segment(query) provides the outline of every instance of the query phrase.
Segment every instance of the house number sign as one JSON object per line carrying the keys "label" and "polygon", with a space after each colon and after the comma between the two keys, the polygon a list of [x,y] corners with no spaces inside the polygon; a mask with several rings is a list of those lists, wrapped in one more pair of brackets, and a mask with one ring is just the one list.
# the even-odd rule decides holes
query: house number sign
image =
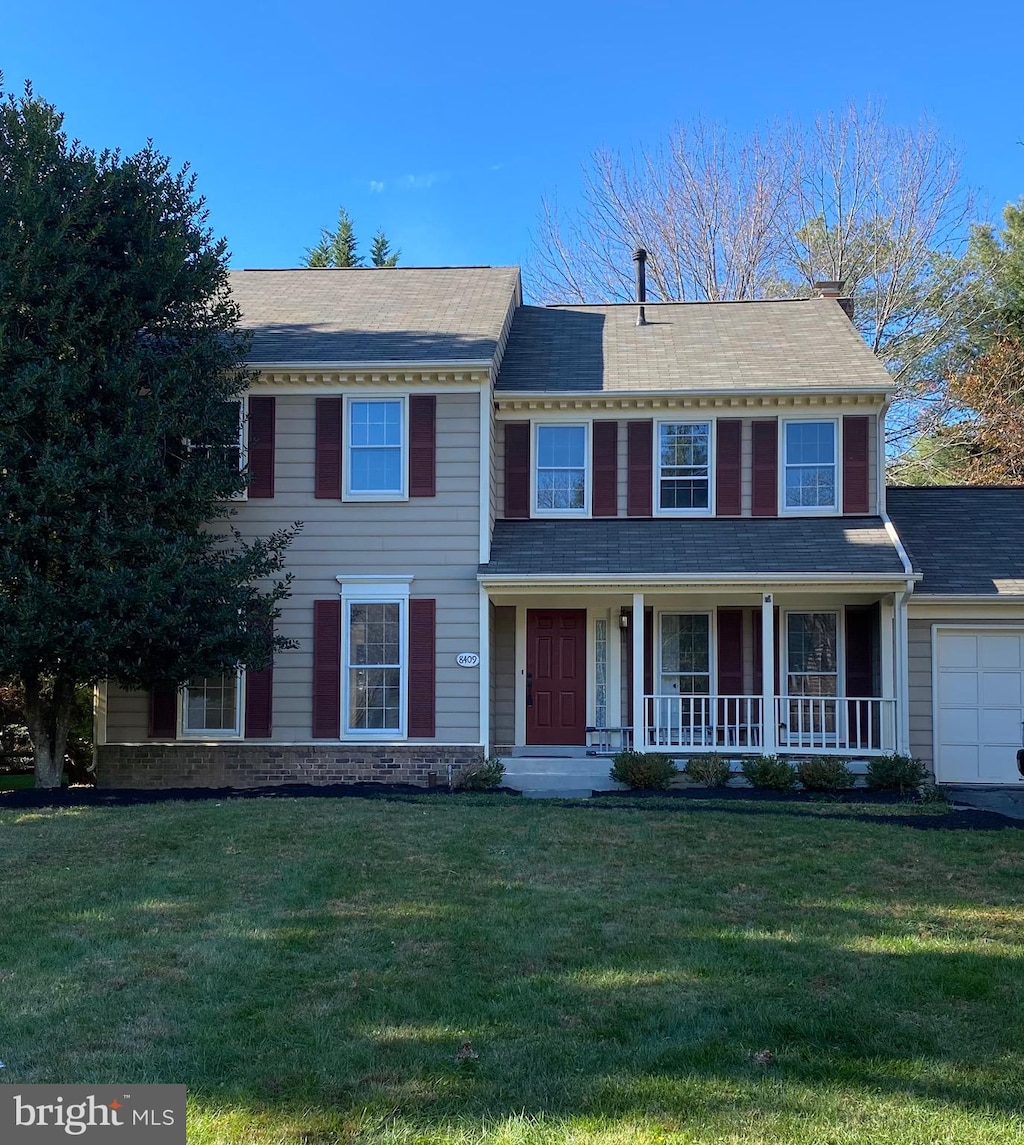
{"label": "house number sign", "polygon": [[457,655],[456,660],[458,666],[468,668],[478,667],[480,662],[480,658],[478,654],[469,652],[464,652]]}

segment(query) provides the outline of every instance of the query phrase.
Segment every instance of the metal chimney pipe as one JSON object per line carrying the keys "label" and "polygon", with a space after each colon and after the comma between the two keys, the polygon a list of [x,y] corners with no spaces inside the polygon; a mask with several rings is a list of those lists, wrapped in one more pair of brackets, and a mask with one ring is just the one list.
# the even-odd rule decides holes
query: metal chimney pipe
{"label": "metal chimney pipe", "polygon": [[636,326],[642,326],[646,324],[645,310],[646,294],[646,264],[648,253],[644,248],[640,247],[635,250],[633,258],[636,265],[636,299],[639,305]]}

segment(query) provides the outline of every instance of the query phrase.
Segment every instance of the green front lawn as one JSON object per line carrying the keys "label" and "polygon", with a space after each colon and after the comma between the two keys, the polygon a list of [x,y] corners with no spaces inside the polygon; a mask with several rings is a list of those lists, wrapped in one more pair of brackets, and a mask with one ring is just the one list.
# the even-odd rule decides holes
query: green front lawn
{"label": "green front lawn", "polygon": [[267,800],[35,812],[5,810],[0,795],[0,1056],[3,1082],[186,1082],[190,1090],[189,1144],[320,1145],[337,1142],[573,1143],[748,1142],[808,1145],[1019,1143],[1024,1135],[1024,831],[946,832],[850,820],[851,807],[629,806],[627,802],[566,806],[485,796],[443,801]]}

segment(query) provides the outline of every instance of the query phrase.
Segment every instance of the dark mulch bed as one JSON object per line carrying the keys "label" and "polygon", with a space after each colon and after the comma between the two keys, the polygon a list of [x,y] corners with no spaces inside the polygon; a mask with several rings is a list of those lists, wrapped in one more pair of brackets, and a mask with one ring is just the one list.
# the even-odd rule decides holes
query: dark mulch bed
{"label": "dark mulch bed", "polygon": [[[244,789],[222,788],[198,788],[150,790],[77,787],[50,791],[30,789],[0,791],[0,810],[22,810],[70,807],[117,807],[180,801],[188,802],[286,798],[357,798],[402,801],[411,797],[445,799],[481,793],[441,787],[429,789],[407,784],[364,783],[317,785],[293,784]],[[672,801],[680,811],[715,812],[759,816],[758,802],[773,804],[772,811],[803,818],[815,814],[814,807],[842,804],[883,804],[898,808],[921,800],[888,792],[871,792],[861,789],[825,795],[801,791],[779,792],[738,789],[689,788],[661,792],[595,791],[593,795],[617,800],[622,806],[642,810],[648,800],[661,800],[656,809],[664,811],[666,799]],[[874,814],[836,811],[829,818],[909,827],[926,830],[994,830],[1024,827],[1024,822],[993,812],[970,810],[930,814]],[[599,809],[603,804],[586,800],[554,800],[549,802],[578,810]],[[520,795],[514,788],[494,788],[487,794]]]}
{"label": "dark mulch bed", "polygon": [[904,794],[892,791],[877,791],[864,788],[857,788],[825,793],[796,789],[789,791],[764,790],[751,787],[737,788],[696,787],[675,787],[662,791],[640,791],[624,790],[594,791],[593,796],[636,799],[651,798],[753,802],[830,804],[835,803],[878,804],[922,804],[918,792]]}

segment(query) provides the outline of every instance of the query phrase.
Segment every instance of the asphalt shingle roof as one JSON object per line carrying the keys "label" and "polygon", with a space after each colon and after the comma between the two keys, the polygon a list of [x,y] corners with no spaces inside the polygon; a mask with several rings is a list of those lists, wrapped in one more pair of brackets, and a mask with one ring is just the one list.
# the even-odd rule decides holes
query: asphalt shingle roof
{"label": "asphalt shingle roof", "polygon": [[886,386],[892,381],[835,300],[815,299],[782,301],[662,304],[646,306],[647,326],[636,327],[636,305],[535,307],[518,308],[495,389],[506,392],[589,392],[677,389],[746,391],[778,388]]}
{"label": "asphalt shingle roof", "polygon": [[924,574],[916,593],[987,595],[1024,595],[1024,487],[985,488],[981,487],[890,487],[887,491],[887,511],[916,568]]}
{"label": "asphalt shingle roof", "polygon": [[499,520],[495,524],[490,563],[480,566],[481,573],[492,575],[578,575],[677,576],[685,578],[734,573],[762,573],[766,575],[849,573],[852,577],[864,573],[903,575],[904,566],[882,520],[876,517],[820,518],[671,519]]}
{"label": "asphalt shingle roof", "polygon": [[509,307],[519,288],[518,267],[462,267],[458,268],[319,269],[251,270],[232,272],[229,284],[243,312],[243,325],[254,332],[249,363],[330,363],[382,361],[420,363],[486,360],[494,356]]}

